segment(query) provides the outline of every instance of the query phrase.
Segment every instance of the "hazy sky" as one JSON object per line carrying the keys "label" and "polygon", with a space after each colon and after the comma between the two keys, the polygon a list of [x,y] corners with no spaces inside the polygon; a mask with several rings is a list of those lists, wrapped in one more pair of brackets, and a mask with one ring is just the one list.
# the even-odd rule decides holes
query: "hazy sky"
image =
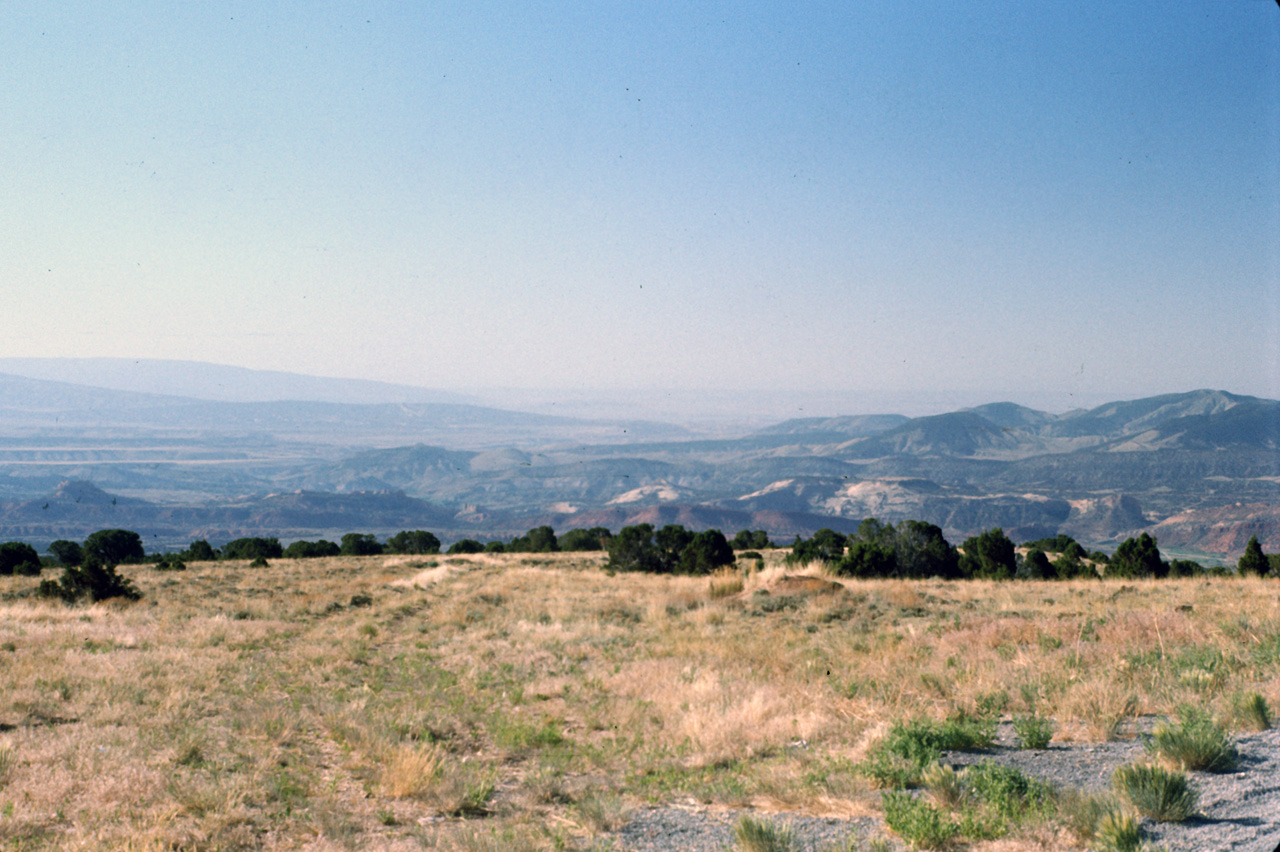
{"label": "hazy sky", "polygon": [[1280,11],[1272,0],[1186,0],[1182,2],[704,3],[4,3],[0,43],[0,356],[109,356],[175,358],[448,388],[758,389],[909,394],[975,393],[975,401],[1120,397],[1210,387],[1280,398]]}

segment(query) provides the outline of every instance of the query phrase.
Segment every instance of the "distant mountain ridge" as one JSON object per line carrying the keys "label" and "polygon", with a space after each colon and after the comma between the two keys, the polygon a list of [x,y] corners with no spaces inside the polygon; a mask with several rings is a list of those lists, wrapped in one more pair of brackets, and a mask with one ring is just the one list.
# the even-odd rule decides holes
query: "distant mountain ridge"
{"label": "distant mountain ridge", "polygon": [[280,371],[258,370],[196,361],[116,358],[0,358],[0,372],[34,379],[89,386],[110,390],[220,402],[267,402],[298,401],[355,404],[432,403],[475,404],[475,399],[462,394],[369,380],[320,377]]}
{"label": "distant mountain ridge", "polygon": [[938,524],[952,541],[997,525],[1019,541],[1067,532],[1090,546],[1106,546],[1140,531],[1155,530],[1182,548],[1235,548],[1250,529],[1272,550],[1280,550],[1280,402],[1208,389],[1115,403],[1055,415],[1005,401],[915,419],[893,414],[793,419],[733,437],[704,438],[661,424],[584,421],[455,404],[225,403],[119,392],[0,375],[1,536],[59,534],[137,522],[161,542],[179,543],[196,533],[314,536],[354,531],[388,534],[415,523],[447,537],[509,537],[542,522],[563,528],[679,518],[691,525],[737,525],[805,534],[823,525],[843,530],[870,516],[893,522],[910,518]]}
{"label": "distant mountain ridge", "polygon": [[104,388],[0,373],[0,430],[11,435],[70,430],[127,431],[157,434],[259,434],[326,444],[384,444],[429,436],[435,439],[468,435],[474,445],[504,443],[531,438],[538,440],[619,439],[626,434],[666,439],[688,436],[681,427],[649,422],[591,421],[513,411],[461,403],[432,402],[366,403],[279,400],[251,402],[228,402]]}

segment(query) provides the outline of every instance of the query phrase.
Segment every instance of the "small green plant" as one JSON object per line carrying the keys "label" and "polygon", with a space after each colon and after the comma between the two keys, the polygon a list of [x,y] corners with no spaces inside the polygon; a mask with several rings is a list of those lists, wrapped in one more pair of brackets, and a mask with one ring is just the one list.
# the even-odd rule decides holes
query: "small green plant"
{"label": "small green plant", "polygon": [[970,751],[988,748],[994,742],[997,724],[995,718],[990,716],[976,716],[960,713],[943,722],[940,728],[940,736],[939,747],[945,751]]}
{"label": "small green plant", "polygon": [[1054,799],[1051,788],[1043,783],[1029,778],[1019,770],[985,761],[965,769],[958,777],[962,789],[956,814],[959,818],[958,834],[966,840],[974,841],[998,838],[1007,835],[1016,826],[1032,818],[1049,816],[1054,810]]}
{"label": "small green plant", "polygon": [[789,825],[780,825],[770,820],[758,820],[748,815],[742,815],[734,826],[735,852],[793,852],[796,848],[796,841]]}
{"label": "small green plant", "polygon": [[874,747],[859,768],[860,772],[884,788],[903,788],[919,786],[924,768],[937,762],[943,751],[965,751],[986,748],[994,741],[995,723],[993,719],[982,719],[962,714],[941,723],[922,718],[894,725],[888,736]]}
{"label": "small green plant", "polygon": [[1153,764],[1129,764],[1117,768],[1113,776],[1113,784],[1118,794],[1142,815],[1163,822],[1181,822],[1195,814],[1198,806],[1198,792],[1182,772],[1174,772]]}
{"label": "small green plant", "polygon": [[1163,723],[1157,726],[1147,744],[1147,749],[1164,761],[1178,769],[1223,772],[1232,770],[1239,762],[1239,753],[1224,730],[1218,726],[1207,712],[1189,705],[1183,705],[1177,710],[1178,724]]}
{"label": "small green plant", "polygon": [[248,565],[249,568],[264,568],[269,567],[269,563],[265,557],[259,555],[252,560]]}
{"label": "small green plant", "polygon": [[1257,731],[1264,731],[1270,729],[1272,722],[1272,712],[1265,698],[1257,692],[1237,693],[1231,697],[1231,717],[1236,726],[1244,730]]}
{"label": "small green plant", "polygon": [[1053,720],[1035,713],[1026,715],[1014,716],[1013,725],[1021,748],[1038,750],[1046,748],[1051,740],[1055,729]]}
{"label": "small green plant", "polygon": [[938,849],[951,843],[959,833],[959,827],[945,814],[909,793],[900,791],[886,793],[882,801],[886,825],[914,847],[921,849]]}
{"label": "small green plant", "polygon": [[973,799],[1006,821],[1017,821],[1029,814],[1045,812],[1052,806],[1052,792],[1050,787],[1042,782],[1031,779],[1015,768],[1002,766],[989,760],[967,768],[964,774],[965,786]]}

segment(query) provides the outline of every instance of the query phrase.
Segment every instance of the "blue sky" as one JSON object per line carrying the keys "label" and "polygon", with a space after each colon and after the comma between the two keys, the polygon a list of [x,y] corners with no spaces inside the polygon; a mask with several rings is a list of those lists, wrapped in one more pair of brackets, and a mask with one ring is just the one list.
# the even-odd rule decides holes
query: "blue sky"
{"label": "blue sky", "polygon": [[0,259],[1,356],[178,358],[459,390],[677,392],[685,399],[734,391],[1024,401],[1046,408],[1207,387],[1280,398],[1280,10],[1269,0],[1191,0],[1180,3],[641,3],[225,4],[12,4],[0,35]]}

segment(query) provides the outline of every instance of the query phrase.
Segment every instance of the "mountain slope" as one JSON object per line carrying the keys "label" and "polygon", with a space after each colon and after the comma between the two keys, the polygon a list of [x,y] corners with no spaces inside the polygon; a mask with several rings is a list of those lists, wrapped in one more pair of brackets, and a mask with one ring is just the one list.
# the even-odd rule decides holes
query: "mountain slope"
{"label": "mountain slope", "polygon": [[258,402],[303,401],[357,404],[416,403],[468,403],[474,401],[463,395],[404,385],[365,380],[320,377],[277,371],[258,370],[201,362],[173,360],[111,358],[0,358],[0,372],[33,379],[90,386],[115,391],[223,402]]}

